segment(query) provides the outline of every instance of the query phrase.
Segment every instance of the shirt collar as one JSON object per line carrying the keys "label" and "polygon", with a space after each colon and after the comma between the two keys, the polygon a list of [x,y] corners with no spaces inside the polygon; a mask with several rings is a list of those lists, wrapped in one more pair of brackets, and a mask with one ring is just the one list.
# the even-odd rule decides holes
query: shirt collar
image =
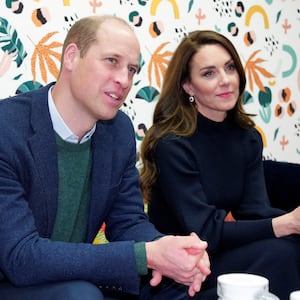
{"label": "shirt collar", "polygon": [[53,87],[51,87],[48,92],[48,104],[50,115],[52,122],[54,130],[63,140],[72,143],[79,143],[81,144],[85,142],[91,138],[96,129],[96,123],[92,128],[92,129],[88,131],[80,141],[79,142],[79,137],[70,130],[57,110],[53,100],[51,92],[52,88]]}

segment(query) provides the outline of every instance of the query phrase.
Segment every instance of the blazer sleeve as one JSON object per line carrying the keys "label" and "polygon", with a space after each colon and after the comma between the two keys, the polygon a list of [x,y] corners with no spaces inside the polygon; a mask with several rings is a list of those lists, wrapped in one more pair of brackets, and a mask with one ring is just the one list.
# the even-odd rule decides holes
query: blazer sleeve
{"label": "blazer sleeve", "polygon": [[[30,110],[29,99],[18,99],[4,100],[0,104],[0,211],[1,220],[0,233],[0,281],[9,281],[17,286],[27,286],[50,282],[81,279],[90,281],[103,288],[122,291],[134,294],[139,293],[140,279],[137,270],[134,248],[135,241],[133,234],[116,236],[114,242],[102,245],[96,245],[89,243],[73,243],[54,241],[50,240],[51,232],[49,220],[55,210],[56,195],[54,190],[49,192],[49,187],[43,185],[40,174],[37,170],[37,162],[32,153],[33,149],[29,146],[34,134],[30,120]],[[49,117],[44,109],[39,109],[38,114],[39,124],[34,125],[43,131],[39,138],[44,139],[47,132],[51,132],[51,127],[47,127],[44,122]],[[132,196],[136,205],[128,205],[134,212],[138,206],[142,208],[142,202],[138,190],[134,189]],[[153,237],[157,232],[149,225],[140,225],[148,228],[149,236],[140,234],[139,239]],[[53,152],[53,144],[48,144],[48,139],[43,148],[45,158]],[[127,173],[133,182],[137,180],[132,164]],[[40,108],[40,104],[47,96],[46,92],[38,91],[42,94],[35,105]],[[51,174],[50,178],[54,178],[55,170],[52,164],[48,164],[44,161]],[[139,222],[149,224],[143,216]],[[96,210],[95,214],[101,218],[100,212]],[[46,202],[46,195],[50,195],[49,199]],[[139,209],[136,215],[142,215]],[[120,197],[122,200],[126,201],[126,197]],[[130,161],[126,161],[123,165],[127,165]],[[126,213],[126,209],[123,208],[122,212]]]}

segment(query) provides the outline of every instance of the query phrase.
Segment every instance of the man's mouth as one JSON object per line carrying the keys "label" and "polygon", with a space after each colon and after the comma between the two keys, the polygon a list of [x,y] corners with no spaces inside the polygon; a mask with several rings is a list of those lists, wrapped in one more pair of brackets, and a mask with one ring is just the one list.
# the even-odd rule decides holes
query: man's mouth
{"label": "man's mouth", "polygon": [[122,98],[113,93],[108,93],[108,95],[112,98],[116,100],[120,100]]}

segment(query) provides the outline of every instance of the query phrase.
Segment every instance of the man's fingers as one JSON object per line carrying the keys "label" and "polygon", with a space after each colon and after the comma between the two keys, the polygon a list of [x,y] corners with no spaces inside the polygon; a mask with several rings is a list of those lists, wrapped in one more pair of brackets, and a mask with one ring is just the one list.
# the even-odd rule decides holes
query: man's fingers
{"label": "man's fingers", "polygon": [[193,281],[190,285],[188,291],[189,296],[192,297],[198,292],[200,291],[202,284],[203,280],[204,281],[203,277],[204,277],[201,273],[197,274],[193,277]]}
{"label": "man's fingers", "polygon": [[162,279],[162,275],[157,271],[156,270],[152,270],[152,277],[150,281],[150,285],[152,286],[156,286],[160,283]]}

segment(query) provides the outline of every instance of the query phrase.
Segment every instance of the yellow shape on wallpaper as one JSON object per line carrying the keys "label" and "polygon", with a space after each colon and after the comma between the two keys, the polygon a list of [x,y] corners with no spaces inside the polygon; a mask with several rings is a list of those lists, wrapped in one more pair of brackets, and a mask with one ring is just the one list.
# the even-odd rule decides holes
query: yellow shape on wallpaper
{"label": "yellow shape on wallpaper", "polygon": [[268,17],[266,12],[262,7],[258,5],[253,5],[255,6],[250,7],[248,11],[247,12],[245,19],[245,25],[248,26],[250,25],[250,20],[252,17],[254,13],[258,13],[262,15],[263,17],[265,28],[268,29],[269,27],[269,22]]}
{"label": "yellow shape on wallpaper", "polygon": [[[70,6],[70,0],[63,0],[63,5],[66,6]],[[40,0],[33,0],[36,2],[40,2]]]}
{"label": "yellow shape on wallpaper", "polygon": [[266,136],[264,132],[261,127],[260,127],[257,125],[255,125],[256,130],[260,133],[262,140],[264,149],[266,146],[267,148],[267,143]]}
{"label": "yellow shape on wallpaper", "polygon": [[[160,3],[164,1],[165,0],[153,0],[151,4],[150,10],[150,14],[154,16],[156,14],[157,8]],[[174,15],[175,18],[178,19],[180,18],[179,13],[179,9],[177,4],[175,0],[167,0],[172,6],[173,7]]]}

